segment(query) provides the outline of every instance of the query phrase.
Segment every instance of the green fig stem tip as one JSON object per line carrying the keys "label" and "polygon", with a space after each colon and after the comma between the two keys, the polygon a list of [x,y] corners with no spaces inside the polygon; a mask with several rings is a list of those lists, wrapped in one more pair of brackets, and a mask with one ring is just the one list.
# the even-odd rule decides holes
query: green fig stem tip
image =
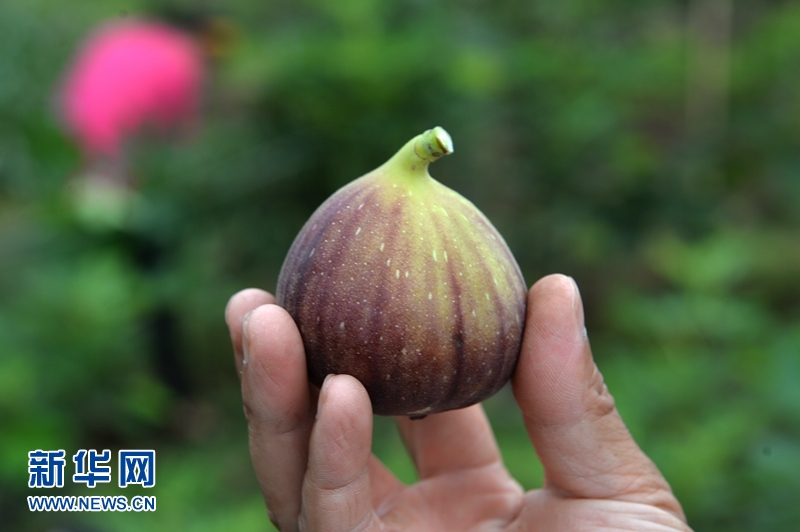
{"label": "green fig stem tip", "polygon": [[414,150],[417,156],[430,163],[445,155],[451,154],[454,150],[452,140],[447,131],[438,126],[426,131],[415,138],[414,146]]}
{"label": "green fig stem tip", "polygon": [[454,151],[451,137],[442,127],[435,127],[413,138],[404,145],[382,168],[386,169],[393,168],[391,174],[416,179],[422,176],[429,176],[427,169],[429,164]]}

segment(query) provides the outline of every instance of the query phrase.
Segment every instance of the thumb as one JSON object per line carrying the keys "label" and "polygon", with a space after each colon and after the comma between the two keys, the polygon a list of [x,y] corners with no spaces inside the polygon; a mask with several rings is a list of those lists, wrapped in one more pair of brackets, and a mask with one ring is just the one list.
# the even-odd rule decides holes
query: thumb
{"label": "thumb", "polygon": [[373,510],[368,463],[371,455],[372,433],[372,414],[370,401],[366,391],[359,381],[348,375],[329,375],[321,388],[317,413],[318,418],[312,430],[309,447],[308,468],[304,479],[301,515],[301,529],[319,531],[339,531],[368,530],[378,525],[378,519]]}
{"label": "thumb", "polygon": [[653,463],[635,443],[616,409],[614,401],[593,359],[583,321],[583,309],[577,286],[571,278],[561,275],[552,275],[542,279],[531,288],[528,298],[528,313],[521,354],[512,382],[515,396],[521,408],[527,430],[545,470],[545,488],[557,489],[567,497],[622,500],[658,506],[683,519],[683,513],[668,484]]}

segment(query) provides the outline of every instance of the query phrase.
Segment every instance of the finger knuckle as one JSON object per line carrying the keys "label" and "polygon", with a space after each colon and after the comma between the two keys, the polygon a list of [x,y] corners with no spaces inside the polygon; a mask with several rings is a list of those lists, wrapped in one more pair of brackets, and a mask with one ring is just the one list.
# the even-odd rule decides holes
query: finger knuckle
{"label": "finger knuckle", "polygon": [[615,401],[604,381],[603,376],[595,365],[588,389],[587,410],[590,414],[596,418],[601,418],[613,413],[616,409]]}

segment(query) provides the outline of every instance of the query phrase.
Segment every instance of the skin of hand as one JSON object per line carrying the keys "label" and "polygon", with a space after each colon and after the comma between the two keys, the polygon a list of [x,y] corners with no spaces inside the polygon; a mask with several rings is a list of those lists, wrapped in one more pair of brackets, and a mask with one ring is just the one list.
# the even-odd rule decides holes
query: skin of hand
{"label": "skin of hand", "polygon": [[576,283],[568,276],[550,275],[537,282],[529,291],[526,324],[519,361],[512,379],[512,388],[530,438],[545,471],[544,487],[526,493],[506,470],[488,420],[480,405],[428,416],[422,420],[396,419],[399,430],[418,472],[419,482],[405,486],[371,453],[372,413],[369,398],[360,382],[348,375],[328,376],[319,392],[308,383],[302,339],[293,321],[269,293],[254,288],[241,291],[230,299],[225,311],[240,376],[252,461],[271,519],[281,531],[538,531],[690,531],[680,505],[663,476],[632,439],[594,362],[584,326],[583,307]]}

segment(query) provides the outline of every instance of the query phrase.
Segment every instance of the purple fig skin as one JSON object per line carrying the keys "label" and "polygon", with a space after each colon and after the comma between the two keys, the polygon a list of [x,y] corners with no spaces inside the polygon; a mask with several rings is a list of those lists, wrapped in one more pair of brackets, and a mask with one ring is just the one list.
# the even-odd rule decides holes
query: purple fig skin
{"label": "purple fig skin", "polygon": [[[303,338],[310,381],[319,387],[327,374],[352,374],[367,388],[375,414],[419,416],[470,406],[493,395],[509,380],[519,355],[526,310],[526,284],[510,249],[486,217],[469,201],[428,176],[427,163],[452,150],[452,145],[438,140],[424,147],[433,157],[422,154],[418,141],[424,134],[412,140],[385,165],[341,188],[320,206],[298,234],[286,258],[278,280],[277,301],[294,319]],[[440,128],[434,129],[435,135],[448,135]]]}

